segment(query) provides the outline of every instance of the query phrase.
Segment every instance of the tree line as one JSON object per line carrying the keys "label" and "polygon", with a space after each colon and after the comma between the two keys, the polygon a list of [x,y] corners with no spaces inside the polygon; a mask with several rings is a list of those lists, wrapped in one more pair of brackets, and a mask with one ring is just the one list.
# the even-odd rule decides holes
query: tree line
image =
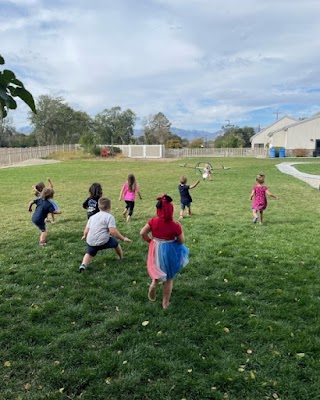
{"label": "tree line", "polygon": [[[40,95],[36,105],[31,93],[26,89],[21,81],[17,79],[13,71],[5,69],[0,72],[0,147],[29,147],[41,145],[68,144],[80,143],[87,149],[92,150],[99,144],[163,144],[170,148],[195,147],[250,147],[250,138],[254,133],[253,128],[247,127],[242,128],[230,125],[221,128],[223,133],[213,141],[205,142],[203,138],[198,138],[190,142],[171,132],[171,123],[163,113],[159,112],[144,119],[143,124],[142,135],[134,136],[134,127],[137,117],[131,109],[123,110],[119,107],[113,107],[109,109],[105,109],[92,118],[85,112],[75,110],[60,97],[55,97],[47,95]],[[17,105],[14,97],[18,97],[28,105],[30,109],[28,118],[33,131],[29,134],[18,133],[8,115],[8,111],[16,109]],[[0,66],[5,64],[4,58],[0,55]]]}
{"label": "tree line", "polygon": [[36,113],[30,111],[28,117],[32,130],[30,134],[18,133],[9,117],[3,119],[0,128],[0,147],[25,147],[47,145],[80,143],[87,149],[91,149],[97,145],[102,144],[118,145],[127,144],[163,144],[168,148],[176,148],[189,147],[193,148],[206,147],[250,147],[250,137],[254,135],[253,127],[223,126],[222,133],[213,140],[207,141],[203,138],[199,138],[189,141],[171,132],[171,123],[162,112],[149,116],[143,120],[141,134],[134,135],[134,127],[137,117],[131,109],[122,110],[120,106],[105,109],[93,117],[89,116],[86,112],[75,110],[60,97],[40,95],[36,104]]}

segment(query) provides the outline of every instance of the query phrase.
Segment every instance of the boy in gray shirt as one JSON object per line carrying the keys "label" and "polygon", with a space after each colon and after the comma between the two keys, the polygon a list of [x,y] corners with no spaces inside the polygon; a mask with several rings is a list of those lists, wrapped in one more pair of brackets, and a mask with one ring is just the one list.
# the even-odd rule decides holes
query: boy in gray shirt
{"label": "boy in gray shirt", "polygon": [[114,216],[109,213],[111,209],[111,201],[106,197],[101,197],[98,202],[98,206],[100,211],[96,214],[90,217],[86,225],[82,238],[82,240],[86,240],[87,244],[86,253],[83,258],[82,263],[79,268],[79,272],[84,272],[88,264],[97,253],[99,251],[106,249],[113,248],[117,254],[119,259],[123,259],[123,252],[121,246],[115,238],[125,242],[132,242],[129,238],[125,237],[117,230]]}

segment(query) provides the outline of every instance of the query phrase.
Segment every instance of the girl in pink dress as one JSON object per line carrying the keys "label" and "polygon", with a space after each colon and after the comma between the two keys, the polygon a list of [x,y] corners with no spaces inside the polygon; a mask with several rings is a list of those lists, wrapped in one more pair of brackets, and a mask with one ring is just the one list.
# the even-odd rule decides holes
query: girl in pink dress
{"label": "girl in pink dress", "polygon": [[126,204],[125,208],[123,212],[123,216],[126,217],[126,221],[129,222],[133,214],[133,212],[135,204],[135,200],[136,194],[138,194],[140,199],[142,199],[141,192],[140,194],[138,183],[137,183],[134,175],[133,174],[129,174],[126,182],[123,186],[120,193],[119,197],[119,201],[124,200]]}
{"label": "girl in pink dress", "polygon": [[163,281],[163,293],[162,308],[168,308],[172,291],[174,277],[188,262],[188,256],[189,252],[184,244],[184,234],[181,225],[173,220],[173,215],[174,209],[171,197],[165,194],[157,198],[158,201],[156,205],[157,211],[157,217],[151,218],[141,230],[140,235],[149,245],[147,264],[148,273],[152,281],[149,288],[148,297],[150,301],[156,301],[156,292],[158,281]]}
{"label": "girl in pink dress", "polygon": [[258,220],[258,211],[260,214],[260,224],[264,223],[263,222],[263,212],[267,207],[267,195],[276,199],[277,200],[279,200],[279,198],[270,192],[266,186],[264,186],[265,175],[262,173],[256,177],[256,183],[257,183],[253,188],[250,196],[250,200],[254,199],[253,200],[252,206],[253,214],[253,222],[255,225]]}

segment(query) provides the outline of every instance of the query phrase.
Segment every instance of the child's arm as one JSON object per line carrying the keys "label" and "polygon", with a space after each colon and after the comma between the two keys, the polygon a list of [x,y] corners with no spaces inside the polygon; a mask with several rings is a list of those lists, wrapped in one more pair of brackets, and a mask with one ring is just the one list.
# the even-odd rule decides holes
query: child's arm
{"label": "child's arm", "polygon": [[32,212],[32,206],[34,203],[33,199],[32,201],[29,202],[28,209],[29,212]]}
{"label": "child's arm", "polygon": [[35,185],[33,185],[32,188],[34,192],[34,193],[38,198],[40,196],[40,192],[37,190]]}
{"label": "child's arm", "polygon": [[251,192],[249,200],[252,200],[254,196],[254,190],[251,191],[253,192]]}
{"label": "child's arm", "polygon": [[148,243],[152,242],[151,241],[151,237],[150,239],[149,233],[151,232],[151,228],[149,224],[148,223],[141,229],[140,234],[142,238],[142,239]]}
{"label": "child's arm", "polygon": [[265,192],[271,197],[277,199],[275,200],[280,200],[277,196],[273,194],[268,190]]}
{"label": "child's arm", "polygon": [[119,201],[122,200],[124,191],[124,186],[123,186],[120,192],[119,197]]}
{"label": "child's arm", "polygon": [[56,210],[55,210],[51,213],[54,214],[62,214],[62,211],[58,209]]}
{"label": "child's arm", "polygon": [[179,244],[183,244],[185,240],[185,237],[183,231],[176,239],[176,240]]}
{"label": "child's arm", "polygon": [[200,180],[199,180],[193,184],[189,186],[189,189],[192,189],[196,187],[200,182]]}
{"label": "child's arm", "polygon": [[137,194],[138,194],[140,199],[142,200],[142,196],[139,189],[137,190]]}
{"label": "child's arm", "polygon": [[85,240],[88,234],[89,230],[89,229],[87,226],[84,230],[83,235],[81,239],[81,240]]}
{"label": "child's arm", "polygon": [[53,184],[49,176],[47,179],[47,180],[49,184],[51,189],[53,189]]}
{"label": "child's arm", "polygon": [[88,207],[88,199],[83,203],[82,207],[85,209],[89,208]]}
{"label": "child's arm", "polygon": [[128,238],[123,236],[115,227],[110,227],[109,230],[110,234],[116,238],[122,241],[130,243],[131,241],[132,243],[132,240]]}

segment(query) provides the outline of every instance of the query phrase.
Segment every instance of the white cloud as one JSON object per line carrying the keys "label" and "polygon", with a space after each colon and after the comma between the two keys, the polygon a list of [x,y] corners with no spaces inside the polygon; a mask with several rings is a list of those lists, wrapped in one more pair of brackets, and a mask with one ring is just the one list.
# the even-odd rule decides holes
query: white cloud
{"label": "white cloud", "polygon": [[[69,0],[52,2],[32,0],[0,1],[0,5],[5,11],[0,17],[1,52],[6,60],[6,68],[12,68],[35,96],[42,94],[62,95],[74,108],[86,111],[91,115],[116,105],[133,110],[140,118],[161,111],[178,127],[217,130],[228,118],[235,124],[269,124],[274,118],[272,112],[278,108],[292,114],[316,110],[320,105],[320,92],[312,89],[317,89],[320,63],[318,49],[320,30],[318,19],[320,4],[313,0],[298,1],[286,0],[258,2],[254,0],[243,0],[240,7],[236,0],[139,0],[129,0],[93,0],[89,2]],[[11,113],[20,124],[25,117],[25,106]]]}

